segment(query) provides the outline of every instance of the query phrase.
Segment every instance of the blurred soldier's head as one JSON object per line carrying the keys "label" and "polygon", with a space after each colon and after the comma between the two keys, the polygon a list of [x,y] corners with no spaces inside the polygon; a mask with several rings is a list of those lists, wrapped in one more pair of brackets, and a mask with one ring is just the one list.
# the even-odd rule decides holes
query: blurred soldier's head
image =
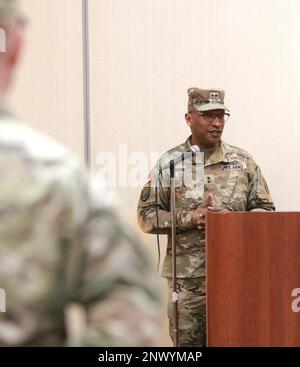
{"label": "blurred soldier's head", "polygon": [[24,19],[22,16],[20,9],[20,0],[0,0],[0,100],[11,83],[17,61],[18,61],[23,40]]}

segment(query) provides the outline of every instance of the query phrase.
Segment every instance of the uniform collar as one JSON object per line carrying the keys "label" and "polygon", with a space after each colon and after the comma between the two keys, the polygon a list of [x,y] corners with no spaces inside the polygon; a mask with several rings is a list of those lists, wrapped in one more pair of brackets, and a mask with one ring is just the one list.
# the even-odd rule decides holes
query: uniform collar
{"label": "uniform collar", "polygon": [[[205,166],[221,163],[223,162],[228,163],[233,161],[233,160],[232,156],[233,152],[230,146],[223,141],[221,140],[220,146],[214,151],[205,164]],[[183,145],[186,149],[187,151],[191,146],[191,140],[192,136],[189,136],[188,138]]]}

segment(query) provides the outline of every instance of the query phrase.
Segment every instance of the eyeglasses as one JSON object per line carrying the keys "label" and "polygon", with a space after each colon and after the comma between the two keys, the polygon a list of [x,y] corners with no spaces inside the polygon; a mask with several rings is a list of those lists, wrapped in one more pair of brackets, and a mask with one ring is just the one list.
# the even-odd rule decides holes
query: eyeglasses
{"label": "eyeglasses", "polygon": [[228,119],[230,115],[229,113],[221,112],[217,113],[207,112],[197,112],[195,113],[199,116],[201,116],[208,122],[212,122],[217,118],[222,121],[226,122]]}

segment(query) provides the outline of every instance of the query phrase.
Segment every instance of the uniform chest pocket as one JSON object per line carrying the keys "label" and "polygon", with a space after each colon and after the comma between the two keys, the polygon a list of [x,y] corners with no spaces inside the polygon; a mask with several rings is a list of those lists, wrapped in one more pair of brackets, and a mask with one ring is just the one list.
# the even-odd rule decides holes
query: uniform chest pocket
{"label": "uniform chest pocket", "polygon": [[179,208],[194,208],[198,206],[202,201],[204,196],[204,186],[203,184],[198,187],[198,185],[192,188],[187,188],[186,186],[180,187],[176,187],[175,189],[176,201],[176,207]]}
{"label": "uniform chest pocket", "polygon": [[228,180],[227,180],[224,186],[221,190],[221,200],[224,204],[228,204],[230,201],[233,195],[238,177],[239,174],[238,171],[233,171],[229,173]]}
{"label": "uniform chest pocket", "polygon": [[200,164],[196,166],[187,160],[184,165],[184,169],[180,170],[175,170],[176,200],[178,206],[190,207],[194,207],[202,201],[204,197],[204,168]]}

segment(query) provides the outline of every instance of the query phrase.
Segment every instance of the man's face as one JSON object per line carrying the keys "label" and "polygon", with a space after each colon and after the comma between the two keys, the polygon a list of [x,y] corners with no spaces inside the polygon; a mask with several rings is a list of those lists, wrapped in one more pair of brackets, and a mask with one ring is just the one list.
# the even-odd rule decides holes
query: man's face
{"label": "man's face", "polygon": [[200,146],[200,148],[213,148],[219,146],[219,145],[224,127],[225,121],[226,116],[224,115],[225,111],[221,109],[213,110],[202,112],[196,110],[191,108],[189,112],[185,116],[187,124],[189,125],[192,133],[193,138]]}

